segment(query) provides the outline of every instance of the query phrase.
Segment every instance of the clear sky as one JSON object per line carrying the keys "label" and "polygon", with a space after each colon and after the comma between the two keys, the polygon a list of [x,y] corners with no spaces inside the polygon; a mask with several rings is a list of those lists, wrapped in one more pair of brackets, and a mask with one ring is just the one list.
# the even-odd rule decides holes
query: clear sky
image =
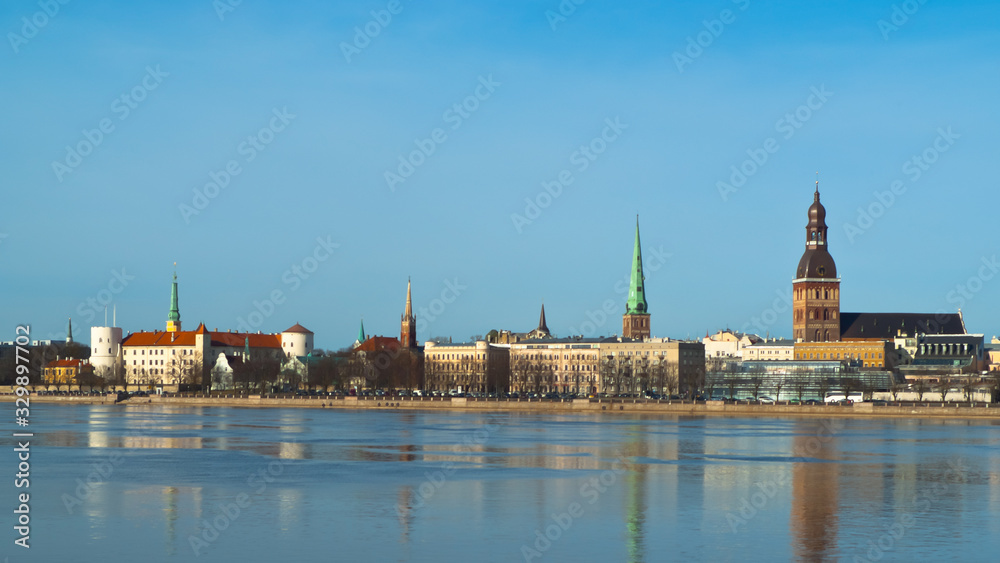
{"label": "clear sky", "polygon": [[62,337],[71,315],[77,340],[89,340],[89,325],[103,323],[103,303],[114,303],[124,331],[164,329],[176,261],[183,328],[281,330],[298,321],[315,332],[317,347],[340,348],[353,342],[362,316],[368,334],[398,335],[407,278],[412,278],[419,339],[449,335],[457,341],[496,329],[530,330],[544,301],[550,329],[557,335],[619,333],[637,213],[640,221],[653,335],[692,339],[725,327],[790,337],[792,316],[784,304],[804,244],[806,217],[817,170],[846,311],[953,312],[961,305],[970,331],[996,335],[1000,285],[996,228],[997,191],[1000,6],[994,1],[687,2],[535,1],[307,1],[219,0],[52,2],[11,0],[0,6],[0,89],[3,204],[0,208],[0,326],[12,340],[16,323],[31,322],[35,338]]}

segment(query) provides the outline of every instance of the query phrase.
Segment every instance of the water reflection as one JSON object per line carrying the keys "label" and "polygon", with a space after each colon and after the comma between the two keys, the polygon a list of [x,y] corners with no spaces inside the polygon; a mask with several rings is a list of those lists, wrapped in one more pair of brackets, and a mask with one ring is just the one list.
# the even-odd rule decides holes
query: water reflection
{"label": "water reflection", "polygon": [[838,459],[836,434],[820,432],[823,428],[813,421],[797,421],[794,427],[795,436],[792,441],[792,453],[809,456],[814,459],[792,463],[792,488],[790,529],[793,542],[793,551],[797,559],[811,561],[826,561],[836,549],[837,544],[839,492],[838,465],[830,462]]}
{"label": "water reflection", "polygon": [[[52,429],[40,437],[51,457],[47,496],[58,499],[118,447],[125,462],[94,484],[70,519],[42,521],[54,533],[69,533],[83,521],[88,542],[108,541],[130,523],[138,541],[158,555],[186,560],[191,553],[187,538],[242,493],[251,501],[219,541],[214,556],[234,550],[249,560],[281,555],[264,540],[283,546],[321,545],[354,560],[458,559],[513,560],[575,502],[583,512],[544,549],[545,560],[657,561],[667,559],[734,560],[749,558],[814,561],[862,558],[887,527],[909,515],[915,522],[892,547],[892,559],[946,558],[956,539],[988,549],[1000,547],[1000,459],[992,454],[1000,444],[994,422],[954,421],[770,419],[516,414],[495,425],[489,416],[471,413],[407,413],[264,409],[95,408],[46,410]],[[264,487],[248,484],[248,475],[278,467]],[[737,527],[730,518],[751,500],[753,509]],[[311,559],[323,549],[290,558]],[[67,552],[45,560],[67,560]]]}

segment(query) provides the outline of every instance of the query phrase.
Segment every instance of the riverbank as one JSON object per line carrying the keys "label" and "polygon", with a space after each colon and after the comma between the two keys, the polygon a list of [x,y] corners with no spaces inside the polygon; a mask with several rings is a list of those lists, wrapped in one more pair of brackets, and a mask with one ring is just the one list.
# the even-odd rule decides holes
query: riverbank
{"label": "riverbank", "polygon": [[[632,413],[678,415],[717,415],[863,417],[948,418],[1000,418],[1000,406],[981,403],[971,406],[945,403],[925,405],[875,405],[871,403],[857,403],[853,405],[796,405],[737,403],[718,401],[696,402],[666,401],[646,401],[638,399],[581,399],[564,401],[448,398],[376,397],[332,397],[310,396],[278,397],[255,395],[211,396],[153,396],[134,397],[116,405],[125,408],[138,408],[157,405],[216,407],[221,406],[263,408],[270,407],[423,410],[501,411],[574,413]],[[115,396],[33,396],[29,399],[34,403],[59,404],[96,404],[115,405]],[[13,402],[14,395],[3,395],[4,401]]]}

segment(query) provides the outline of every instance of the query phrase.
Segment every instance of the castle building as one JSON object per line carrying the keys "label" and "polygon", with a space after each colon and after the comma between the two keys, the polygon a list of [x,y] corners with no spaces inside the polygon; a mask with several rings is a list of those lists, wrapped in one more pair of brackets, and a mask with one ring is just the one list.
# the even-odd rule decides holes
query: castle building
{"label": "castle building", "polygon": [[177,391],[183,385],[204,385],[214,367],[220,365],[229,366],[228,358],[239,357],[245,360],[270,359],[284,364],[292,358],[309,355],[314,349],[314,334],[298,323],[280,333],[245,333],[233,331],[208,331],[202,322],[194,331],[182,331],[178,303],[178,286],[175,272],[171,290],[171,300],[165,331],[143,331],[131,333],[123,338],[119,327],[93,327],[91,333],[95,368],[121,366],[127,385],[136,385],[150,390]]}
{"label": "castle building", "polygon": [[626,311],[623,317],[623,325],[622,334],[624,338],[640,340],[647,339],[651,336],[650,317],[644,291],[644,277],[643,273],[638,218],[637,216],[633,255],[628,298],[626,304]]}

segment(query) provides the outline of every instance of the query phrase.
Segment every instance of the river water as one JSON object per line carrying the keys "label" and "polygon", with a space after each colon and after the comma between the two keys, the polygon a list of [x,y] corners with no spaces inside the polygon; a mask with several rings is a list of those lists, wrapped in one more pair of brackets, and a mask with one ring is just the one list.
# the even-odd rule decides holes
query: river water
{"label": "river water", "polygon": [[[998,422],[958,420],[848,419],[586,415],[152,406],[72,406],[35,404],[31,409],[30,550],[14,545],[15,531],[1,553],[11,561],[630,561],[907,561],[930,560],[995,561],[1000,550],[1000,431]],[[8,479],[7,514],[18,507],[13,479]],[[8,468],[16,473],[12,438],[7,438]]]}

